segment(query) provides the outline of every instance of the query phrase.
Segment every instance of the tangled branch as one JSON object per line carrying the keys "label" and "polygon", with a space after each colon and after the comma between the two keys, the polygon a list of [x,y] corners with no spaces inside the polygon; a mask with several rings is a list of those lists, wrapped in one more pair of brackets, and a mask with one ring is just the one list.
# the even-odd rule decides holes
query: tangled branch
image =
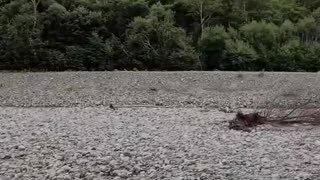
{"label": "tangled branch", "polygon": [[241,113],[243,112],[238,112],[235,118],[229,122],[229,129],[248,131],[252,128],[263,124],[267,124],[279,126],[283,126],[296,124],[303,125],[310,125],[315,126],[320,125],[320,102],[318,98],[314,97],[309,99],[303,103],[299,103],[290,109],[284,108],[276,108],[272,105],[264,110],[251,113],[247,114]]}

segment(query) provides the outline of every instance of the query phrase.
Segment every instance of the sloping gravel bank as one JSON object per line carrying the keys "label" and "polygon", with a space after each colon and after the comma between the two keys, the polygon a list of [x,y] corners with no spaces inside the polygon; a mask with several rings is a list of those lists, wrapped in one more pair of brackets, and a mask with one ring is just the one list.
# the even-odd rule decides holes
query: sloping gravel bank
{"label": "sloping gravel bank", "polygon": [[288,99],[295,99],[298,97],[307,97],[320,91],[320,73],[252,73],[246,72],[242,73],[236,72],[61,72],[59,73],[0,73],[0,106],[27,107],[61,107],[87,106],[92,107],[111,104],[120,105],[161,105],[165,106],[194,107],[204,106],[209,107],[217,107],[228,106],[232,108],[243,107],[251,107],[262,104],[266,101],[273,101],[275,96]]}
{"label": "sloping gravel bank", "polygon": [[167,180],[226,179],[266,180],[275,179],[310,179],[315,180],[320,178],[320,134],[319,128],[303,128],[289,127],[280,129],[267,127],[261,128],[252,133],[233,131],[227,129],[227,120],[232,118],[233,114],[225,114],[214,110],[206,111],[195,108],[163,109],[144,108],[111,110],[106,108],[0,108],[0,180],[25,179],[50,179],[73,180],[82,179],[95,180],[124,179],[137,180],[148,179],[152,180],[163,179]]}

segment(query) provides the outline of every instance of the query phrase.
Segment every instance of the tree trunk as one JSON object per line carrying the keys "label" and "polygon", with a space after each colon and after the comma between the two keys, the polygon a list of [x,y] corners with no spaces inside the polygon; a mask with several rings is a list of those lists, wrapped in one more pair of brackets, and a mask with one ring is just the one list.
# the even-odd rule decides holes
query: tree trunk
{"label": "tree trunk", "polygon": [[33,5],[34,20],[33,29],[35,29],[37,24],[37,8],[40,2],[40,0],[31,0]]}
{"label": "tree trunk", "polygon": [[243,8],[243,13],[245,17],[245,22],[248,23],[248,15],[246,11],[246,1],[244,1]]}
{"label": "tree trunk", "polygon": [[205,21],[203,11],[203,1],[201,0],[197,0],[198,12],[199,10],[198,14],[199,12],[199,19],[201,28],[200,30],[200,32],[201,30],[200,35],[201,40],[203,38],[203,34],[205,23],[204,25]]}

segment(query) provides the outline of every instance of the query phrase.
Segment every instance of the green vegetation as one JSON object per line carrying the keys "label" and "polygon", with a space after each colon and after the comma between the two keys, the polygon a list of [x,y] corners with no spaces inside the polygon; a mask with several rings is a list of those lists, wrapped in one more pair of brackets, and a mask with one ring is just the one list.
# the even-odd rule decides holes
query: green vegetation
{"label": "green vegetation", "polygon": [[42,0],[0,0],[0,69],[17,70],[109,70],[117,69],[160,70],[225,70],[248,71],[320,71],[320,0],[190,0]]}

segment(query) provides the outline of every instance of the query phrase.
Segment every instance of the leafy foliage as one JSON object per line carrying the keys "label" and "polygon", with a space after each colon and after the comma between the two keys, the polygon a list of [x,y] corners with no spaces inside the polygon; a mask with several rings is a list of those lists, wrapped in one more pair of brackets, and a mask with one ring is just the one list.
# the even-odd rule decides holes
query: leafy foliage
{"label": "leafy foliage", "polygon": [[255,71],[263,69],[273,71],[320,71],[320,0],[314,0],[180,0],[116,0],[30,0],[1,0],[0,5],[0,69],[31,70],[106,70],[121,69],[176,70],[212,70],[216,69],[225,70],[244,70]]}
{"label": "leafy foliage", "polygon": [[189,39],[183,29],[174,26],[173,12],[165,9],[162,4],[152,5],[150,13],[146,18],[137,17],[130,25],[131,28],[128,32],[127,46],[132,58],[138,61],[138,59],[141,63],[136,65],[140,68],[158,69],[177,70],[191,69],[195,67],[198,61],[197,54],[194,49],[189,43]]}

